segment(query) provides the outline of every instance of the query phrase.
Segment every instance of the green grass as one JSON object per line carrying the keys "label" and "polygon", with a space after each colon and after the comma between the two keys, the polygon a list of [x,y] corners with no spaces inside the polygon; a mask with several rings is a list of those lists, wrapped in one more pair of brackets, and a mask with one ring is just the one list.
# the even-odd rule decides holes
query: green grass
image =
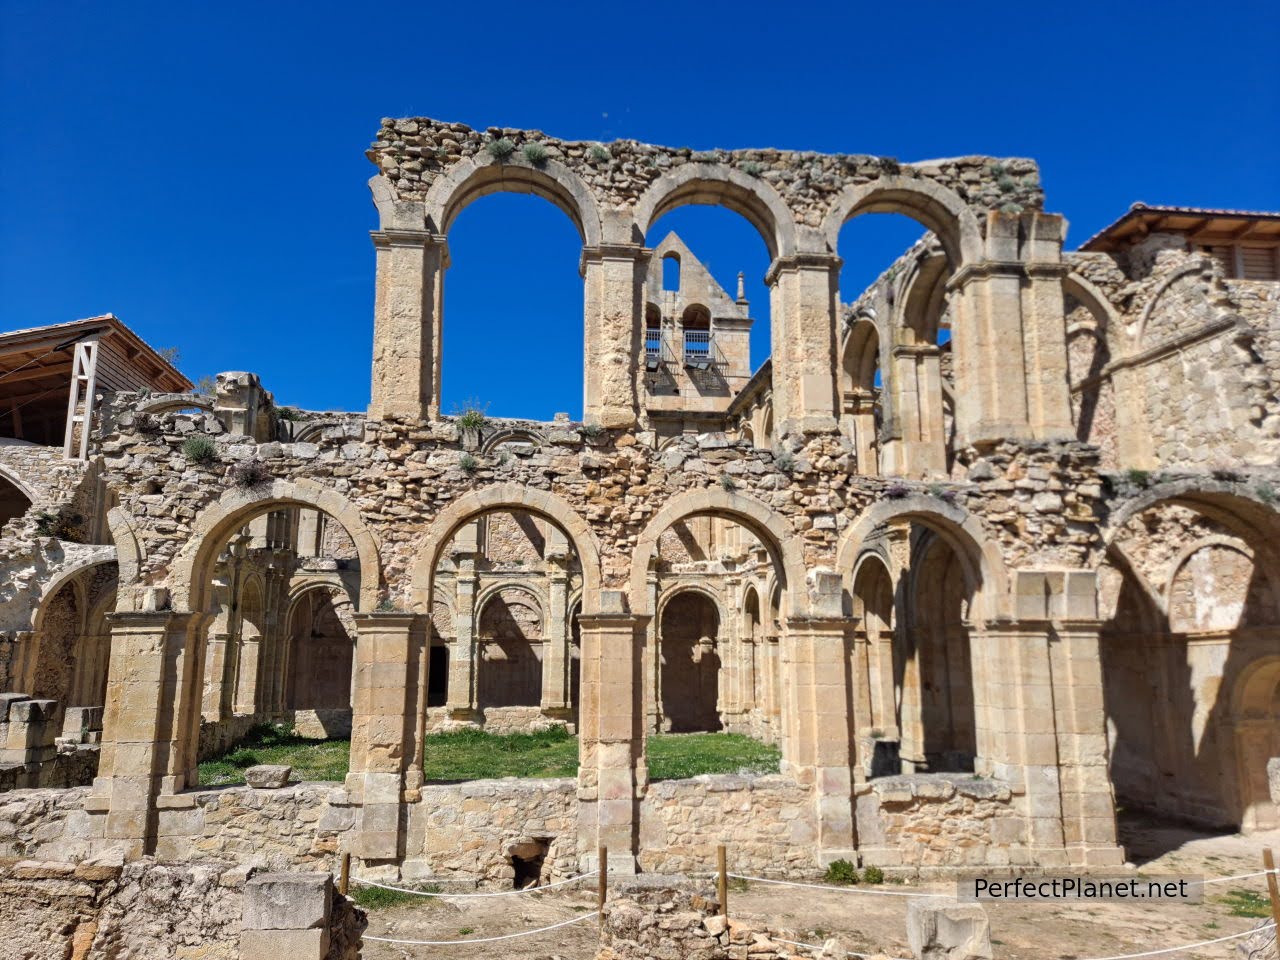
{"label": "green grass", "polygon": [[[366,909],[378,910],[408,905],[421,906],[436,906],[442,903],[440,899],[432,897],[423,897],[410,893],[368,886],[352,884],[350,896],[358,905]],[[423,892],[440,892],[440,887],[435,884],[427,884],[407,889],[417,889]]]}
{"label": "green grass", "polygon": [[777,773],[779,768],[780,750],[740,734],[714,733],[693,734],[656,734],[648,736],[647,753],[651,780],[683,779],[703,774],[746,773]]}
{"label": "green grass", "polygon": [[[578,764],[578,740],[561,727],[538,732],[500,735],[473,729],[427,735],[424,753],[424,776],[428,782],[459,781],[507,777],[552,778],[576,776]],[[288,764],[294,768],[293,779],[312,781],[342,781],[349,769],[349,740],[311,740],[297,736],[290,728],[264,725],[253,729],[237,748],[199,764],[200,786],[243,785],[245,768],[260,764]],[[732,773],[777,773],[780,757],[778,749],[739,734],[706,733],[698,734],[655,734],[648,737],[648,761],[651,780],[683,779],[703,774]]]}
{"label": "green grass", "polygon": [[571,777],[576,775],[578,763],[578,741],[562,727],[531,733],[497,735],[474,729],[427,735],[424,753],[424,775],[427,781],[455,781],[506,777],[537,778]]}
{"label": "green grass", "polygon": [[1232,889],[1229,893],[1222,897],[1220,902],[1229,907],[1229,911],[1232,916],[1251,918],[1270,918],[1269,898],[1255,892],[1241,889]]}
{"label": "green grass", "polygon": [[342,781],[348,772],[350,744],[346,739],[317,740],[299,737],[286,725],[261,725],[252,729],[238,746],[219,756],[206,760],[199,764],[199,785],[214,786],[244,784],[244,769],[261,764],[287,764],[293,767],[292,779],[311,781]]}

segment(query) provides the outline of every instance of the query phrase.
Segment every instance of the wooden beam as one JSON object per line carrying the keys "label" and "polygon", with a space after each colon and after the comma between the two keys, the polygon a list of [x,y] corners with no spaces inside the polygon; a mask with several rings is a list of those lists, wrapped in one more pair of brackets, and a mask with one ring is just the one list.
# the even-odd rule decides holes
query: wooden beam
{"label": "wooden beam", "polygon": [[50,377],[58,377],[67,378],[70,374],[70,366],[61,362],[55,365],[34,366],[20,371],[15,368],[15,372],[8,374],[0,372],[0,390],[5,390],[10,385]]}

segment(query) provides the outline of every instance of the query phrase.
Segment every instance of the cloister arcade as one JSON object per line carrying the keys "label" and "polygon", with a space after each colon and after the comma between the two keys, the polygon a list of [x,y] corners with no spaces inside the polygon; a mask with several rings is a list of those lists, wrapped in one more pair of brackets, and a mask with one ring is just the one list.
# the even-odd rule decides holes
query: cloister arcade
{"label": "cloister arcade", "polygon": [[[303,737],[350,739],[349,770],[323,802],[335,844],[373,869],[430,876],[471,840],[435,815],[442,794],[423,771],[429,735],[472,727],[499,734],[561,726],[577,737],[578,769],[571,785],[483,788],[522,810],[565,803],[579,868],[606,845],[616,869],[637,869],[675,826],[663,804],[699,789],[752,812],[757,848],[803,847],[811,870],[841,858],[899,868],[1114,866],[1122,862],[1115,801],[1207,825],[1267,829],[1280,818],[1267,767],[1280,753],[1279,592],[1272,462],[1258,456],[1239,470],[1171,459],[1157,478],[1144,469],[1173,447],[1094,437],[1098,424],[1125,420],[1116,403],[1136,363],[1106,331],[1160,329],[1163,291],[1202,295],[1162,279],[1121,288],[1124,265],[1063,253],[1064,220],[1046,212],[1032,162],[972,157],[904,165],[886,158],[580,144],[420,120],[388,122],[371,151],[377,212],[372,402],[366,414],[282,414],[252,374],[222,374],[215,398],[110,396],[93,435],[102,453],[63,506],[93,502],[110,528],[91,564],[54,576],[66,549],[19,515],[3,528],[29,572],[31,627],[16,643],[8,690],[102,712],[99,771],[82,802],[93,846],[170,853],[209,806],[197,765],[264,722],[289,722]],[[584,418],[543,422],[447,417],[440,407],[450,229],[471,203],[496,192],[534,194],[566,214],[582,242]],[[770,359],[750,369],[748,302],[721,289],[682,238],[658,230],[661,216],[689,205],[718,205],[747,220],[766,246]],[[778,746],[779,774],[653,789],[648,752],[658,734],[737,733]],[[926,234],[851,303],[839,288],[841,229],[861,215],[909,216]],[[1240,362],[1241,324],[1223,318],[1231,291],[1213,274],[1208,325],[1157,345],[1161,362],[1198,338],[1237,337],[1221,352]],[[714,335],[735,336],[719,389],[685,394]],[[653,332],[681,337],[679,390],[654,390]],[[194,431],[217,437],[212,463],[186,457],[182,445]],[[1250,430],[1280,423],[1259,378]],[[956,845],[941,853],[919,838],[959,820]],[[663,260],[679,260],[681,279],[662,282]],[[1153,399],[1143,417],[1178,407]]]}

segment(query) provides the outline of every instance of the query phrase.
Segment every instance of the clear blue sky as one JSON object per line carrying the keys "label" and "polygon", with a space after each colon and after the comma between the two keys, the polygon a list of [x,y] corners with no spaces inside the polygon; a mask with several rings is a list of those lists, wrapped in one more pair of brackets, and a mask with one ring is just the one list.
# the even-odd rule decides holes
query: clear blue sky
{"label": "clear blue sky", "polygon": [[[1137,201],[1280,210],[1280,17],[1273,2],[963,4],[959,3],[683,4],[666,13],[637,4],[477,3],[364,4],[0,2],[0,330],[114,312],[157,346],[177,346],[192,378],[226,369],[255,369],[280,401],[315,409],[362,409],[368,402],[374,255],[367,233],[376,223],[365,182],[374,171],[363,155],[383,116],[427,115],[474,125],[530,126],[564,138],[628,138],[696,148],[766,146],[891,155],[905,161],[970,153],[1033,156],[1040,161],[1048,208],[1068,216],[1072,248]],[[577,234],[562,213],[535,198],[492,196],[463,211],[451,238],[455,266],[446,280],[445,408],[478,397],[497,415],[581,414],[581,292]],[[753,229],[728,211],[688,207],[664,217],[657,230],[677,229],[727,287],[745,269],[760,329],[754,362],[767,356],[766,252]],[[842,236],[847,300],[920,232],[890,216],[853,220]]]}

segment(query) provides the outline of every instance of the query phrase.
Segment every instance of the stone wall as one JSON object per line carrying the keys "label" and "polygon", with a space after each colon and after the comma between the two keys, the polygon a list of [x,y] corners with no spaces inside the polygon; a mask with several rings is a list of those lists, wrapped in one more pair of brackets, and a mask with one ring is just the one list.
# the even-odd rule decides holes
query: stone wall
{"label": "stone wall", "polygon": [[29,861],[0,866],[0,937],[6,957],[74,957],[134,956],[166,960],[199,956],[208,960],[238,960],[245,869],[224,864],[164,865],[143,859],[123,866],[119,861],[77,864]]}
{"label": "stone wall", "polygon": [[[111,855],[74,864],[50,861],[0,861],[0,941],[4,957],[27,958],[59,957],[75,960],[100,957],[137,957],[152,960],[236,960],[269,956],[287,960],[358,960],[360,936],[368,923],[363,912],[332,890],[331,878],[326,874],[254,877],[252,869],[217,861],[167,865],[148,858],[126,864]],[[254,887],[280,889],[282,878],[304,892],[318,893],[300,902],[275,903],[281,916],[263,916],[263,896],[252,897]],[[311,940],[316,952],[307,954],[296,916],[305,921],[311,912],[321,915],[322,927]],[[278,946],[274,953],[254,952],[268,941]]]}
{"label": "stone wall", "polygon": [[954,873],[954,868],[1007,866],[1034,867],[1026,847],[1027,823],[1020,798],[1014,797],[1006,784],[965,775],[917,775],[881,778],[859,785],[855,802],[857,829],[861,854],[866,864],[887,867],[910,867],[923,876]]}
{"label": "stone wall", "polygon": [[420,800],[409,810],[408,851],[403,873],[409,876],[488,882],[508,887],[515,875],[512,856],[535,857],[535,847],[544,850],[542,878],[547,881],[577,873],[577,819],[576,781],[567,779],[521,780],[479,780],[453,785],[429,785],[422,788]]}
{"label": "stone wall", "polygon": [[718,844],[729,846],[734,871],[772,876],[803,874],[817,869],[815,842],[817,832],[810,789],[781,776],[753,776],[720,775],[651,783],[641,806],[640,864],[643,870],[661,873],[705,871],[714,867]]}

